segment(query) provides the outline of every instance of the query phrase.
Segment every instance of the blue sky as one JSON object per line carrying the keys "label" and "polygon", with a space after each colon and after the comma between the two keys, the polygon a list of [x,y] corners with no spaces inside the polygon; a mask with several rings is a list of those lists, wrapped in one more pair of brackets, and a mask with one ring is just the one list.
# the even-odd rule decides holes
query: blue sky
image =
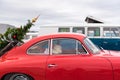
{"label": "blue sky", "polygon": [[17,27],[18,27],[21,25],[22,25],[26,24],[28,19],[31,19],[36,16],[40,14],[40,16],[37,22],[36,21],[36,26],[38,27],[42,25],[57,24],[75,24],[84,23],[85,18],[90,15],[102,20],[106,22],[105,23],[115,24],[119,24],[120,22],[120,0],[0,0],[0,23],[4,23],[13,25]]}

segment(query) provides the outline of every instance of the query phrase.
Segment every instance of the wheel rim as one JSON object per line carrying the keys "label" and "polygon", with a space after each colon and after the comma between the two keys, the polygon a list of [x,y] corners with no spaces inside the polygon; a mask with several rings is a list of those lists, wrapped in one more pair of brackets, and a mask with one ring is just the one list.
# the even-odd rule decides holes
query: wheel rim
{"label": "wheel rim", "polygon": [[12,80],[28,80],[27,77],[23,76],[17,76]]}
{"label": "wheel rim", "polygon": [[15,74],[11,76],[9,80],[30,80],[29,77],[23,74]]}

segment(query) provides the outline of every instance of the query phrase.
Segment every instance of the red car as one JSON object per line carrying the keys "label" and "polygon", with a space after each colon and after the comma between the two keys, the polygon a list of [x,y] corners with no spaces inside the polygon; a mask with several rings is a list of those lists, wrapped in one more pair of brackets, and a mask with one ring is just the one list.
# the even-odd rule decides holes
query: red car
{"label": "red car", "polygon": [[120,53],[113,51],[102,50],[97,47],[85,36],[81,34],[69,33],[64,33],[62,34],[54,34],[43,36],[42,36],[35,38],[28,42],[20,46],[18,46],[7,52],[3,55],[0,58],[0,79],[3,80],[120,80]]}

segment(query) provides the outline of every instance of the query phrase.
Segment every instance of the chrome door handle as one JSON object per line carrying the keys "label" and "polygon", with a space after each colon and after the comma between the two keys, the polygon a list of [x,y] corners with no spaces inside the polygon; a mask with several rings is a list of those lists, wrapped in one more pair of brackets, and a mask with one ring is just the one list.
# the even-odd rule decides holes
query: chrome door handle
{"label": "chrome door handle", "polygon": [[58,65],[55,64],[48,64],[48,68],[54,67]]}

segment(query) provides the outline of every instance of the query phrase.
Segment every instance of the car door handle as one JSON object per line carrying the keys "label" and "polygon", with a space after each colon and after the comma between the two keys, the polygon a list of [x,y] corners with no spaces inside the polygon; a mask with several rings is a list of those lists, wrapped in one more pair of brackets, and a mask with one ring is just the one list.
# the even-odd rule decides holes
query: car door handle
{"label": "car door handle", "polygon": [[48,64],[48,68],[54,67],[58,66],[55,64]]}

